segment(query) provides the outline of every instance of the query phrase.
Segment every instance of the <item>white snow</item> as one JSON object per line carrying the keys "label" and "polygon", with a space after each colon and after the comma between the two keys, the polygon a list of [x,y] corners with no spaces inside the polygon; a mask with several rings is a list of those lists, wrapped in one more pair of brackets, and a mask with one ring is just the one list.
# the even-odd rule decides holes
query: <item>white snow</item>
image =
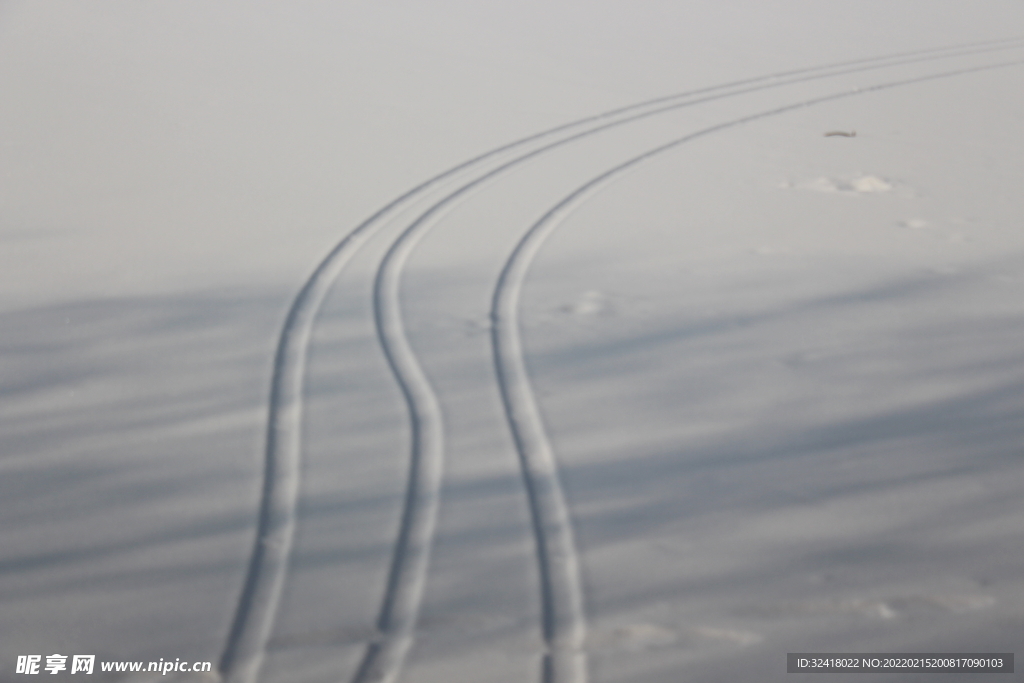
{"label": "white snow", "polygon": [[646,2],[213,3],[5,3],[0,8],[0,681],[14,678],[19,654],[96,654],[99,661],[211,660],[230,681],[472,682],[587,681],[784,681],[786,652],[1013,652],[1024,630],[1024,351],[1024,5],[1010,0]]}

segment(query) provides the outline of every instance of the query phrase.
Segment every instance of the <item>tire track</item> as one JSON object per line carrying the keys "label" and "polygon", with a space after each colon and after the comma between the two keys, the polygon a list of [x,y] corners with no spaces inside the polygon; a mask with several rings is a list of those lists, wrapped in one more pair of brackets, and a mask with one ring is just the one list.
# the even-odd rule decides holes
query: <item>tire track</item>
{"label": "tire track", "polygon": [[309,342],[316,317],[328,292],[339,274],[364,243],[394,215],[438,186],[460,174],[512,150],[561,132],[616,116],[676,97],[686,97],[690,92],[640,103],[571,122],[509,143],[472,158],[424,181],[380,209],[344,237],[320,262],[293,300],[281,329],[273,363],[265,442],[263,482],[254,544],[240,596],[225,645],[218,663],[220,678],[234,683],[250,683],[256,680],[279,601],[294,533],[301,448],[302,393]]}
{"label": "tire track", "polygon": [[[281,329],[273,363],[265,442],[263,480],[254,545],[231,627],[217,667],[222,678],[237,683],[256,681],[281,595],[295,529],[301,453],[302,394],[308,347],[317,314],[335,279],[363,244],[397,213],[459,175],[499,159],[504,154],[555,135],[591,124],[601,125],[550,144],[492,169],[442,200],[439,205],[461,196],[497,173],[553,147],[608,128],[682,106],[699,103],[692,101],[642,112],[663,103],[756,83],[768,83],[782,78],[861,65],[866,69],[901,63],[909,58],[938,59],[964,51],[968,54],[1012,48],[1023,41],[1017,38],[931,49],[837,63],[765,75],[649,100],[564,124],[490,150],[434,176],[390,202],[351,231],[319,263],[292,302]],[[393,280],[397,298],[397,277],[407,252],[391,260],[398,265],[394,276],[380,277],[374,295],[379,337],[387,322],[388,338],[404,339],[404,334],[380,303],[390,297],[387,281]],[[378,623],[392,625],[402,621],[387,617],[400,601],[390,578]],[[419,499],[410,485],[401,529],[408,528]],[[431,440],[431,430],[411,417],[413,432]],[[395,558],[410,557],[403,540],[403,530],[396,545]],[[426,406],[431,400],[403,389],[407,399]],[[384,351],[390,358],[404,357],[401,351]],[[392,574],[405,560],[392,560]],[[795,80],[752,88],[775,87]],[[717,95],[722,98],[750,90]],[[419,218],[399,239],[421,222]],[[436,215],[437,203],[426,214]],[[420,472],[415,461],[409,471]],[[381,644],[370,646],[385,651]]]}
{"label": "tire track", "polygon": [[935,80],[1002,68],[1024,65],[1024,59],[950,71],[844,91],[760,112],[706,128],[658,146],[609,169],[579,187],[551,208],[525,232],[503,267],[492,295],[491,330],[492,349],[495,372],[507,419],[520,459],[531,512],[541,581],[542,630],[547,648],[543,659],[541,679],[543,683],[585,683],[587,679],[585,644],[586,624],[578,557],[574,543],[572,526],[552,449],[525,365],[518,316],[521,288],[531,264],[544,242],[571,212],[602,187],[647,161],[697,138],[803,108],[850,97]]}
{"label": "tire track", "polygon": [[425,231],[408,229],[391,245],[378,270],[374,290],[374,314],[379,344],[402,392],[410,418],[411,442],[406,498],[377,626],[382,639],[369,644],[353,680],[393,682],[411,645],[424,589],[438,510],[443,469],[444,441],[443,417],[439,402],[415,355],[405,334],[399,299],[400,275],[408,257]]}
{"label": "tire track", "polygon": [[[459,187],[422,213],[396,238],[380,265],[376,279],[374,303],[379,342],[406,400],[413,436],[410,458],[410,475],[405,506],[377,624],[380,638],[369,644],[352,683],[395,680],[412,643],[429,560],[432,537],[440,498],[440,484],[443,467],[443,417],[435,394],[413,352],[401,322],[399,287],[402,267],[417,242],[456,203],[506,171],[551,150],[612,127],[685,106],[761,89],[763,86],[666,106],[576,133],[537,148],[501,164]],[[527,479],[541,568],[544,611],[543,630],[551,654],[544,659],[544,681],[585,680],[585,663],[578,648],[562,646],[581,639],[582,628],[559,626],[564,623],[582,624],[582,601],[577,580],[574,588],[566,588],[566,582],[555,579],[556,573],[576,575],[576,563],[567,514],[551,456],[546,465],[542,456],[521,458],[536,475]],[[782,85],[822,77],[818,75],[786,81]],[[873,66],[844,70],[839,75],[877,67]],[[515,438],[527,440],[529,435],[515,434]],[[897,64],[919,61],[906,58]]]}

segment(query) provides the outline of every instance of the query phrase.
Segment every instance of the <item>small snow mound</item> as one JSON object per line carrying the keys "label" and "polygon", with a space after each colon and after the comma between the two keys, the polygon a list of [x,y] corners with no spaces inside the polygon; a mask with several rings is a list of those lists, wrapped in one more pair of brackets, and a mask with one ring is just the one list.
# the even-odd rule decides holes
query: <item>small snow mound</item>
{"label": "small snow mound", "polygon": [[987,595],[935,595],[930,598],[935,603],[949,611],[956,613],[961,613],[990,608],[995,605],[995,599]]}
{"label": "small snow mound", "polygon": [[731,629],[707,627],[699,627],[695,629],[699,635],[711,639],[730,642],[742,646],[747,646],[759,643],[763,639],[761,635],[753,632]]}
{"label": "small snow mound", "polygon": [[621,647],[629,651],[638,652],[660,647],[664,647],[674,644],[677,640],[676,632],[664,627],[647,623],[636,623],[615,629],[615,639]]}
{"label": "small snow mound", "polygon": [[885,601],[857,598],[853,598],[840,601],[834,605],[835,610],[841,612],[849,612],[858,613],[866,617],[887,620],[895,618],[898,614],[891,604]]}
{"label": "small snow mound", "polygon": [[851,185],[854,191],[862,193],[877,192],[886,192],[894,188],[892,185],[886,181],[873,175],[868,175],[852,180]]}
{"label": "small snow mound", "polygon": [[561,311],[568,314],[583,317],[595,316],[605,314],[611,312],[612,308],[612,302],[609,296],[597,290],[590,290],[585,292],[574,302],[560,307]]}
{"label": "small snow mound", "polygon": [[480,318],[482,319],[466,319],[462,321],[463,334],[468,337],[473,337],[489,333],[491,329],[491,323],[489,319]]}
{"label": "small snow mound", "polygon": [[794,186],[802,189],[828,193],[859,194],[888,192],[894,188],[893,184],[875,175],[862,175],[849,180],[837,179],[822,177],[799,183]]}
{"label": "small snow mound", "polygon": [[840,187],[837,183],[830,179],[822,177],[802,183],[798,186],[805,189],[821,192],[836,192],[840,191]]}

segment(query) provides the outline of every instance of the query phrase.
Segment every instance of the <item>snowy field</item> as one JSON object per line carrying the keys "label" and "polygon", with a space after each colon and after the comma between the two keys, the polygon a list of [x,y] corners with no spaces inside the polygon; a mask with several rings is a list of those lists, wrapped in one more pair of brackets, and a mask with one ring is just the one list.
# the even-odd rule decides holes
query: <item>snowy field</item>
{"label": "snowy field", "polygon": [[[95,673],[90,680],[369,683],[785,682],[819,677],[786,673],[786,652],[1015,652],[1024,637],[1024,7],[1018,0],[818,0],[290,3],[166,1],[1,3],[0,18],[0,682],[19,681],[18,655],[95,654],[98,661],[210,660],[213,674]],[[937,674],[835,675],[828,681],[926,681]],[[947,675],[943,680],[1020,680],[1019,675]]]}

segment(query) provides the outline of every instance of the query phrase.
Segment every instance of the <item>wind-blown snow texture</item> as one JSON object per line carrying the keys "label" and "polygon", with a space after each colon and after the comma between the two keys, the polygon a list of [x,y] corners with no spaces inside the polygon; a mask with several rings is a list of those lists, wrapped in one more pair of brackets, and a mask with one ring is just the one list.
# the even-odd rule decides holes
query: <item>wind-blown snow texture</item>
{"label": "wind-blown snow texture", "polygon": [[18,654],[95,654],[99,660],[211,660],[218,672],[180,680],[402,682],[784,681],[786,651],[1013,651],[1024,633],[1024,351],[1024,5],[1000,0],[474,3],[445,1],[372,7],[343,3],[4,3],[0,12],[0,682],[14,679]]}

